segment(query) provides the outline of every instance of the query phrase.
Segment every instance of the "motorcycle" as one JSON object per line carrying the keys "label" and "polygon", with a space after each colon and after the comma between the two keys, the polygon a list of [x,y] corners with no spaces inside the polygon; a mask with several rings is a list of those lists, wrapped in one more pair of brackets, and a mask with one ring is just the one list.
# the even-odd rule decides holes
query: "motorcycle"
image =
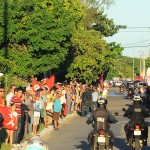
{"label": "motorcycle", "polygon": [[120,87],[120,92],[123,93],[124,93],[124,87]]}
{"label": "motorcycle", "polygon": [[134,150],[141,150],[141,149],[144,145],[144,140],[142,136],[144,133],[143,134],[144,128],[143,126],[142,128],[142,125],[138,123],[135,123],[134,125],[129,128],[129,132],[131,136],[130,136],[129,140],[129,144],[130,148],[132,148]]}
{"label": "motorcycle", "polygon": [[101,129],[100,131],[99,129],[99,133],[97,143],[97,150],[112,150],[113,148],[113,141],[111,137],[105,130]]}
{"label": "motorcycle", "polygon": [[[143,137],[145,133],[144,134],[145,130],[145,126],[140,123],[136,122],[135,123],[131,125],[129,122],[128,126],[128,130],[127,130],[129,137],[129,143],[128,143],[130,148],[133,150],[141,150],[142,148],[142,147],[147,145],[145,142],[148,140],[143,138]],[[123,107],[123,111],[126,111],[125,107],[124,109]]]}
{"label": "motorcycle", "polygon": [[133,99],[133,95],[136,94],[134,92],[134,88],[129,88],[128,92],[127,93],[127,98],[129,99]]}
{"label": "motorcycle", "polygon": [[[110,131],[106,131],[103,129],[98,129],[98,130],[94,132],[96,133],[92,133],[92,138],[88,139],[89,140],[90,150],[113,150],[113,137],[110,133]],[[103,122],[103,118],[99,118],[98,116],[97,120],[98,119],[97,121]],[[113,114],[117,116],[119,114],[117,113]],[[115,124],[117,122],[116,120]]]}

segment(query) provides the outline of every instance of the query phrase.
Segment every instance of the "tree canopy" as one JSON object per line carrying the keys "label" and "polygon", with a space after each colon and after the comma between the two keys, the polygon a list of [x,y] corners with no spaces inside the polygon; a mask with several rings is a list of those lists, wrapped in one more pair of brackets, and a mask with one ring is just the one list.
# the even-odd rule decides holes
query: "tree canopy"
{"label": "tree canopy", "polygon": [[84,83],[91,83],[97,80],[102,72],[109,72],[114,65],[117,59],[121,54],[122,49],[118,43],[107,43],[104,37],[112,36],[113,34],[117,33],[120,28],[124,28],[125,26],[115,25],[112,19],[108,19],[106,15],[103,12],[103,8],[110,5],[113,1],[111,0],[104,0],[100,3],[96,0],[21,0],[0,0],[0,5],[0,69],[3,73],[18,76],[24,79],[33,75],[37,75],[53,69],[56,72],[69,79],[77,78]]}

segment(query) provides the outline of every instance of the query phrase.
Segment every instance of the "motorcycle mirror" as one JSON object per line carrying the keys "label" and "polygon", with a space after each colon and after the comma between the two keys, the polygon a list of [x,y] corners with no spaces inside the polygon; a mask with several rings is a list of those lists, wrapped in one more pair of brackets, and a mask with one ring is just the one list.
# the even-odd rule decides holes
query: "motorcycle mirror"
{"label": "motorcycle mirror", "polygon": [[126,111],[125,107],[124,109],[123,107],[122,111]]}
{"label": "motorcycle mirror", "polygon": [[118,116],[118,112],[115,112],[114,115],[117,116]]}

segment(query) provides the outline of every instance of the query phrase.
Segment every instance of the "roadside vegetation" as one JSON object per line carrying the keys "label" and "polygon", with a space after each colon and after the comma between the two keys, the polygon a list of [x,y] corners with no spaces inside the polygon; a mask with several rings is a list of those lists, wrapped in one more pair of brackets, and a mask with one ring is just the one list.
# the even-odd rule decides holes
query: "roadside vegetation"
{"label": "roadside vegetation", "polygon": [[56,74],[56,80],[61,74],[61,80],[67,79],[68,80],[77,78],[81,82],[89,84],[96,81],[104,71],[105,73],[105,78],[111,67],[115,64],[118,57],[120,56],[123,49],[118,43],[109,43],[103,38],[111,36],[118,32],[120,29],[125,28],[125,26],[119,25],[115,25],[112,19],[108,19],[104,12],[113,2],[113,0],[105,0],[100,3],[98,0],[88,1],[90,0],[63,0],[58,2],[57,0],[33,0],[35,1],[27,0],[20,1],[10,0],[12,1],[2,0],[0,2],[0,69],[8,78],[12,82],[14,77],[19,80],[24,81],[33,75],[38,76],[50,70]]}

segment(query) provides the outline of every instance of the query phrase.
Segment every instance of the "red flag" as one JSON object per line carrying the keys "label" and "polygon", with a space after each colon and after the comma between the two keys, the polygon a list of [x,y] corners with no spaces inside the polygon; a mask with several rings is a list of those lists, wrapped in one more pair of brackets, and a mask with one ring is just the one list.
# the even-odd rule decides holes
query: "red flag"
{"label": "red flag", "polygon": [[103,86],[103,84],[104,78],[103,80],[104,76],[104,73],[101,73],[99,80],[100,87],[101,86]]}
{"label": "red flag", "polygon": [[17,121],[15,116],[9,107],[5,106],[1,106],[0,104],[0,113],[3,115],[4,119],[3,123],[2,124],[3,127],[9,130],[17,130]]}
{"label": "red flag", "polygon": [[34,92],[41,88],[40,84],[39,83],[35,78],[32,83],[33,90]]}
{"label": "red flag", "polygon": [[47,79],[46,83],[46,87],[50,90],[54,85],[55,79],[55,75],[53,73],[50,77],[50,78]]}

